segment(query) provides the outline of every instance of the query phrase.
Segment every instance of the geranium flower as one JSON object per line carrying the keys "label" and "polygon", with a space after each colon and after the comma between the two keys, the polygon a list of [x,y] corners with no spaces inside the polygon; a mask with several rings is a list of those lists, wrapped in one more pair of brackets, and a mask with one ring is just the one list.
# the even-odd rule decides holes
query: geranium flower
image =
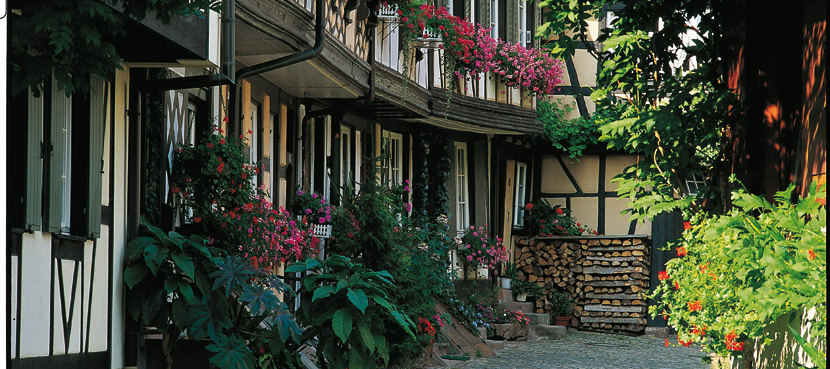
{"label": "geranium flower", "polygon": [[808,259],[810,260],[814,260],[816,257],[816,255],[813,249],[809,249],[808,252]]}
{"label": "geranium flower", "polygon": [[677,255],[680,257],[685,256],[687,255],[687,251],[685,248],[685,246],[682,246],[677,249]]}
{"label": "geranium flower", "polygon": [[691,312],[697,311],[702,309],[702,304],[700,300],[699,300],[692,302],[688,302],[688,307]]}
{"label": "geranium flower", "polygon": [[660,281],[669,279],[669,274],[665,271],[661,271],[658,273],[658,277]]}

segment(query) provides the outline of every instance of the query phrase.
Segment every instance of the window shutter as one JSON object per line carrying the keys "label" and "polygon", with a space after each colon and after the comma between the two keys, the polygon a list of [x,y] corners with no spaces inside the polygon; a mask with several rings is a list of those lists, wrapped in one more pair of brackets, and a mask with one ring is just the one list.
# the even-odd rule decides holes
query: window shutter
{"label": "window shutter", "polygon": [[41,230],[42,220],[42,213],[43,157],[43,131],[44,99],[43,95],[37,97],[33,97],[31,89],[29,89],[28,100],[27,145],[27,161],[25,212],[25,227],[27,231],[37,231]]}
{"label": "window shutter", "polygon": [[49,176],[48,207],[46,227],[47,232],[60,233],[62,230],[61,223],[64,200],[63,191],[64,181],[70,179],[63,177],[65,160],[64,155],[70,128],[68,123],[71,119],[71,101],[58,86],[56,78],[52,78],[51,95],[50,140],[50,146],[47,150],[49,159]]}
{"label": "window shutter", "polygon": [[514,43],[519,41],[518,34],[518,5],[517,1],[525,1],[523,0],[515,0],[511,1],[505,1],[505,16],[507,21],[505,39],[510,42],[514,42]]}
{"label": "window shutter", "polygon": [[100,238],[101,218],[101,209],[102,195],[104,138],[107,109],[106,102],[107,102],[106,85],[104,80],[93,77],[90,84],[90,96],[89,159],[89,166],[88,193],[86,209],[87,238]]}

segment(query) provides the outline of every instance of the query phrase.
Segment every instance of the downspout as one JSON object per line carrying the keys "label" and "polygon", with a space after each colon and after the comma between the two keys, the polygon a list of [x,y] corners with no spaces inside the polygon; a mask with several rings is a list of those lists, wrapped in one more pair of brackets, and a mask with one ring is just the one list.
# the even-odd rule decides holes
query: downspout
{"label": "downspout", "polygon": [[226,10],[222,12],[223,59],[221,63],[222,72],[218,74],[214,74],[198,76],[182,77],[145,81],[137,85],[137,89],[141,92],[154,91],[162,91],[195,88],[209,87],[227,85],[235,83],[235,70],[234,66],[235,62],[235,0],[225,0],[225,4]]}
{"label": "downspout", "polygon": [[241,100],[238,98],[241,94],[241,81],[246,78],[255,75],[278,69],[307,60],[314,58],[321,52],[324,44],[325,29],[324,6],[324,0],[317,0],[315,10],[315,33],[314,44],[310,49],[273,60],[265,62],[241,69],[237,72],[236,85],[234,89],[234,95],[231,100],[236,111],[232,113],[233,117],[233,127],[236,132],[240,132]]}

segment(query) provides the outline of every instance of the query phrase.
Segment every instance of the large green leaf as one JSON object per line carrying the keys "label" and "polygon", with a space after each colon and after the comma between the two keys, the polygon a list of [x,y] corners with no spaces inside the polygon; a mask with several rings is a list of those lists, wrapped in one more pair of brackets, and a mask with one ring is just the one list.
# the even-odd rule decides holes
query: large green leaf
{"label": "large green leaf", "polygon": [[366,319],[359,319],[357,323],[357,327],[364,345],[368,348],[370,352],[374,352],[376,350],[376,346],[374,338],[373,338],[371,330]]}
{"label": "large green leaf", "polygon": [[229,369],[231,368],[240,369],[254,368],[254,364],[253,357],[250,351],[246,346],[245,341],[235,336],[225,337],[217,343],[207,345],[205,348],[210,351],[216,353],[210,359],[211,364],[218,368]]}
{"label": "large green leaf", "polygon": [[352,330],[352,317],[346,308],[342,308],[337,311],[332,318],[332,327],[336,336],[344,343],[348,340]]}
{"label": "large green leaf", "polygon": [[816,368],[826,368],[826,360],[825,355],[821,352],[812,344],[804,339],[798,332],[798,331],[788,324],[787,326],[790,331],[798,343],[804,350],[808,355],[813,362],[817,365]]}
{"label": "large green leaf", "polygon": [[228,298],[233,290],[234,291],[236,287],[242,285],[253,273],[246,261],[244,259],[237,257],[226,257],[228,258],[218,260],[216,265],[220,268],[209,276],[216,278],[212,288],[214,291],[221,287],[225,287],[225,294]]}
{"label": "large green leaf", "polygon": [[363,313],[365,314],[365,310],[368,305],[368,298],[363,290],[354,290],[350,288],[347,292],[347,297],[352,304],[356,307]]}
{"label": "large green leaf", "polygon": [[143,279],[149,271],[149,268],[143,263],[137,263],[127,267],[124,276],[126,285],[127,284],[128,288],[132,289],[135,285]]}
{"label": "large green leaf", "polygon": [[129,242],[126,248],[125,253],[126,258],[129,260],[135,257],[143,255],[144,250],[147,245],[156,243],[156,240],[153,238],[144,236],[136,238]]}
{"label": "large green leaf", "polygon": [[182,253],[175,252],[171,252],[170,256],[176,266],[190,278],[193,279],[195,276],[195,267],[193,259],[189,255]]}
{"label": "large green leaf", "polygon": [[258,315],[265,311],[271,311],[276,310],[280,302],[273,290],[272,290],[260,285],[249,285],[245,284],[243,289],[244,291],[239,298],[239,302],[248,302],[248,305],[254,315]]}
{"label": "large green leaf", "polygon": [[[349,352],[349,362],[348,367],[352,369],[362,369],[364,366],[364,362],[362,356],[362,354],[358,348],[352,347]],[[371,357],[366,359],[371,360]]]}
{"label": "large green leaf", "polygon": [[335,291],[335,287],[333,286],[327,285],[329,286],[322,286],[315,289],[313,294],[312,301],[313,302],[317,301],[318,299],[325,298],[329,296]]}
{"label": "large green leaf", "polygon": [[210,301],[206,296],[199,303],[191,307],[193,314],[194,321],[189,332],[197,339],[207,337],[211,338],[212,340],[217,341],[224,335],[222,330],[232,327],[233,324],[229,317],[227,306],[224,300]]}

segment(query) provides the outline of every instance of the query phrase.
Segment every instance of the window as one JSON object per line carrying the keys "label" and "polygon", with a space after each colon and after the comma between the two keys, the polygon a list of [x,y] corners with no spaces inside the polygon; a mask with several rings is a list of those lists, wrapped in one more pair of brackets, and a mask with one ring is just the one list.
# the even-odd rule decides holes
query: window
{"label": "window", "polygon": [[499,11],[498,7],[499,1],[497,0],[490,0],[490,19],[489,23],[490,29],[490,37],[497,40],[499,38],[498,29],[498,21]]}
{"label": "window", "polygon": [[461,233],[466,231],[470,224],[469,213],[469,194],[467,152],[467,145],[463,142],[454,142],[455,149],[456,177],[456,214],[457,232]]}
{"label": "window", "polygon": [[25,187],[10,197],[22,200],[21,207],[24,221],[22,225],[27,231],[42,230],[53,233],[69,234],[91,238],[100,237],[101,189],[103,181],[103,153],[106,112],[107,84],[102,79],[92,78],[89,93],[66,96],[65,92],[59,89],[55,80],[47,83],[40,97],[34,97],[29,91],[19,98],[26,104],[10,105],[10,115],[25,122],[25,149],[25,168]]}
{"label": "window", "polygon": [[693,196],[698,194],[701,188],[703,188],[707,185],[704,176],[701,174],[692,174],[690,178],[685,181],[686,186],[688,194]]}
{"label": "window", "polygon": [[525,163],[517,162],[516,166],[514,194],[515,194],[514,201],[514,219],[513,223],[514,227],[524,227],[524,211],[523,206],[526,200],[526,188],[527,166]]}
{"label": "window", "polygon": [[403,182],[403,139],[402,134],[388,131],[383,131],[382,151],[385,156],[384,166],[386,177],[385,181],[391,186],[401,185]]}
{"label": "window", "polygon": [[518,40],[520,45],[526,47],[530,40],[529,33],[527,29],[527,17],[526,0],[517,0],[518,4],[517,6],[518,12]]}

